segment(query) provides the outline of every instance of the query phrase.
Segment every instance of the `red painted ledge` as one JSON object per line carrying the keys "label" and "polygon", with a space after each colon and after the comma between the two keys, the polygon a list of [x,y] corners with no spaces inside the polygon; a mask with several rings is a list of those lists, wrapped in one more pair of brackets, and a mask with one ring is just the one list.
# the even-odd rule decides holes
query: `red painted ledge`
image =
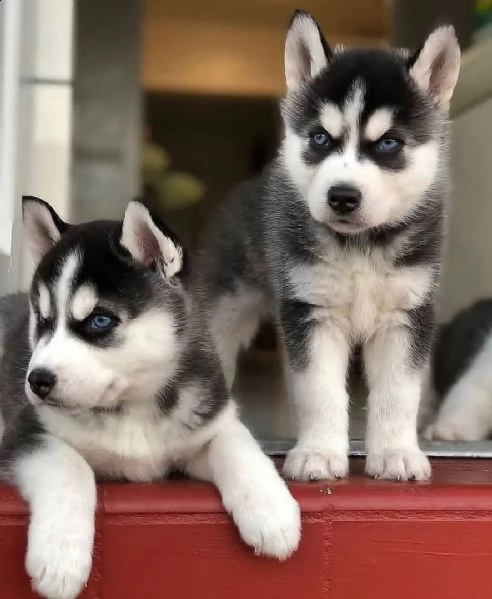
{"label": "red painted ledge", "polygon": [[[492,460],[472,460],[435,460],[433,482],[418,484],[401,484],[372,481],[362,476],[362,462],[353,460],[350,480],[328,484],[292,484],[291,489],[303,508],[303,537],[299,551],[291,560],[281,563],[255,557],[241,542],[233,526],[223,511],[216,491],[209,485],[179,480],[150,485],[103,484],[99,488],[98,518],[93,572],[83,599],[291,599],[492,599]],[[8,487],[0,487],[0,599],[33,598],[23,566],[26,538],[27,510],[15,491]]]}

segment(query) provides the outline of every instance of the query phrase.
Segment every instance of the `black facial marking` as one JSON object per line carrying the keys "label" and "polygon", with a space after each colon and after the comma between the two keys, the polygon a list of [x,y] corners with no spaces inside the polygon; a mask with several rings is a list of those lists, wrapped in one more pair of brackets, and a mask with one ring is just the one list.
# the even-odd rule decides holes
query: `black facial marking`
{"label": "black facial marking", "polygon": [[[83,259],[74,279],[75,289],[88,284],[95,288],[97,296],[105,299],[118,307],[126,307],[129,311],[130,319],[138,316],[151,298],[152,294],[152,288],[147,279],[154,274],[143,267],[129,263],[119,257],[116,249],[121,230],[121,224],[101,221],[93,223],[89,226],[83,225],[78,226],[78,242],[83,249]],[[108,238],[112,243],[108,244]]]}
{"label": "black facial marking", "polygon": [[46,338],[50,338],[53,336],[55,329],[55,320],[52,318],[48,319],[44,319],[40,317],[37,318],[36,335],[36,339]]}
{"label": "black facial marking", "polygon": [[49,294],[50,304],[50,309],[48,318],[41,315],[39,303],[39,287],[35,282],[31,286],[30,295],[30,302],[33,310],[35,322],[35,337],[38,341],[42,337],[51,337],[54,332],[56,324],[57,312],[55,302],[52,294]]}
{"label": "black facial marking", "polygon": [[[173,283],[163,280],[159,273],[134,262],[120,245],[121,223],[114,221],[97,221],[70,227],[57,244],[55,252],[49,252],[43,258],[36,272],[33,284],[33,290],[40,281],[48,288],[56,286],[66,257],[74,252],[79,252],[80,260],[68,294],[72,296],[78,288],[87,285],[93,287],[97,296],[103,303],[100,312],[107,313],[109,305],[111,314],[115,321],[115,326],[104,332],[93,330],[90,326],[89,318],[81,322],[72,319],[68,324],[72,332],[86,342],[99,347],[115,346],[122,342],[119,331],[120,314],[124,314],[128,320],[134,319],[158,302],[161,308],[168,308],[176,317],[177,328],[181,328],[185,317],[184,298],[179,280]],[[50,328],[56,327],[56,306],[52,305],[54,318],[50,323]]]}
{"label": "black facial marking", "polygon": [[[406,167],[407,163],[405,156],[403,142],[399,142],[402,144],[395,152],[382,152],[378,147],[378,141],[375,142],[362,139],[359,142],[359,153],[361,158],[366,158],[378,165],[382,169],[395,171],[402,170]],[[388,132],[388,137],[397,137],[397,135],[391,131]]]}
{"label": "black facial marking", "polygon": [[[342,147],[342,139],[336,139],[331,136],[320,127],[316,127],[309,134],[309,141],[306,148],[304,149],[302,157],[304,162],[309,165],[315,166],[323,161],[334,152],[341,151]],[[321,146],[314,144],[314,136],[321,132],[326,134],[328,138],[326,145]]]}
{"label": "black facial marking", "polygon": [[[113,347],[121,344],[122,340],[118,335],[118,327],[120,324],[120,317],[114,312],[107,309],[96,307],[83,321],[72,319],[69,323],[69,328],[74,334],[87,343],[100,347]],[[111,324],[107,328],[101,329],[94,327],[93,323],[93,319],[100,316],[111,319]]]}
{"label": "black facial marking", "polygon": [[[358,125],[361,133],[375,111],[382,108],[391,109],[393,116],[391,134],[410,148],[427,142],[434,138],[436,134],[433,117],[436,108],[418,89],[408,73],[407,60],[404,56],[394,51],[374,49],[372,50],[344,50],[334,55],[328,68],[318,75],[312,82],[287,98],[282,105],[282,112],[286,121],[295,133],[308,140],[311,131],[322,126],[320,116],[323,106],[327,103],[332,103],[343,112],[344,106],[358,85],[363,91],[363,103]],[[384,169],[397,171],[406,168],[405,150],[391,154],[377,153],[375,143],[362,140],[359,145],[358,152],[360,157],[369,159]],[[303,159],[307,164],[316,165],[329,155],[315,152],[308,143],[303,154]],[[329,152],[342,150],[347,140],[345,131],[331,148]]]}

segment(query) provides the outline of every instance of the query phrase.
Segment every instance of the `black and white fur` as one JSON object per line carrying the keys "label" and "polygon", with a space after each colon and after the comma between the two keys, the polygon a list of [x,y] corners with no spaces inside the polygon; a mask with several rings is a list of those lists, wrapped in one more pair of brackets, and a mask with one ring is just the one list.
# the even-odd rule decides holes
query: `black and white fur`
{"label": "black and white fur", "polygon": [[407,480],[429,478],[430,465],[417,443],[416,422],[423,374],[427,366],[434,325],[434,307],[440,271],[445,210],[448,200],[448,107],[459,72],[460,50],[451,26],[435,29],[419,51],[330,49],[316,22],[308,13],[297,11],[287,33],[285,52],[286,96],[281,105],[285,132],[278,156],[259,178],[242,184],[224,206],[201,259],[197,287],[203,308],[208,314],[229,385],[233,382],[237,353],[251,342],[262,315],[273,311],[286,349],[290,387],[298,416],[298,438],[284,465],[288,476],[299,479],[333,479],[348,474],[348,398],[346,386],[348,358],[354,346],[362,346],[366,373],[370,389],[367,434],[367,473],[376,477]]}
{"label": "black and white fur", "polygon": [[170,469],[178,468],[197,478],[214,482],[244,541],[259,553],[284,560],[297,548],[300,535],[300,510],[270,461],[238,418],[236,407],[227,390],[211,337],[192,309],[186,287],[184,251],[179,241],[138,202],[129,203],[123,222],[95,222],[74,226],[64,223],[47,203],[32,197],[23,200],[24,224],[38,264],[28,295],[9,296],[0,301],[1,334],[3,353],[0,368],[1,443],[0,464],[4,478],[17,485],[31,510],[26,567],[37,592],[51,599],[73,599],[87,581],[91,567],[97,478],[149,481],[163,478]]}
{"label": "black and white fur", "polygon": [[492,430],[492,299],[485,299],[475,303],[459,313],[448,323],[441,328],[437,337],[432,362],[432,372],[431,397],[426,399],[432,401],[437,412],[434,422],[425,431],[424,436],[429,440],[454,441],[479,441],[490,437]]}

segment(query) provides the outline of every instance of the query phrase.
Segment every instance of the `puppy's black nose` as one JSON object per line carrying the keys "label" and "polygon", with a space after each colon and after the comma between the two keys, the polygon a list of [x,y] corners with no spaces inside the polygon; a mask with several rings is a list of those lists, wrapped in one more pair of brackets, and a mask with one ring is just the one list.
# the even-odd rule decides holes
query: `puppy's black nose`
{"label": "puppy's black nose", "polygon": [[361,191],[354,187],[345,185],[338,185],[330,188],[328,192],[328,203],[334,212],[340,215],[348,214],[355,211],[360,205],[362,197]]}
{"label": "puppy's black nose", "polygon": [[56,376],[48,370],[40,368],[38,369],[33,369],[28,376],[28,382],[34,394],[35,394],[42,399],[47,396],[55,385],[56,381]]}

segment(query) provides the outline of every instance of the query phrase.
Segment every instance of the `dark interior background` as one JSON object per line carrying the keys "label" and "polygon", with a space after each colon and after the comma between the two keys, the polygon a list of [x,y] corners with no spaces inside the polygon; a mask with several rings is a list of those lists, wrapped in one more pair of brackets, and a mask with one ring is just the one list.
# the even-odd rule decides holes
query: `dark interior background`
{"label": "dark interior background", "polygon": [[209,96],[157,93],[145,93],[145,122],[153,142],[164,148],[170,155],[172,169],[189,172],[199,178],[205,186],[205,196],[201,201],[185,209],[164,211],[166,220],[176,231],[191,250],[197,247],[201,232],[219,203],[235,184],[259,173],[276,152],[279,134],[279,121],[278,100],[274,98],[260,98]]}

